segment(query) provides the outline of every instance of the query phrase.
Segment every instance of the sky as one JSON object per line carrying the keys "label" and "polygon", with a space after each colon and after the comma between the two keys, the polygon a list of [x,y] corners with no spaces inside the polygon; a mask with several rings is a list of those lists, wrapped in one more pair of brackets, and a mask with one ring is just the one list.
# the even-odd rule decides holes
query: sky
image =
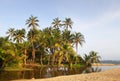
{"label": "sky", "polygon": [[36,16],[38,17],[39,21],[40,29],[42,29],[51,25],[51,23],[55,18],[59,17],[59,19],[63,20],[66,18],[71,18],[74,23],[72,29],[73,32],[81,32],[84,36],[86,41],[81,48],[81,46],[79,46],[79,53],[82,57],[84,54],[88,54],[91,50],[98,52],[98,56],[99,54],[102,58],[102,60],[120,60],[120,15],[120,0],[0,0],[0,36],[6,36],[6,32],[9,28],[13,28],[18,29],[23,28],[27,29],[27,27],[25,24],[25,22],[31,15]]}

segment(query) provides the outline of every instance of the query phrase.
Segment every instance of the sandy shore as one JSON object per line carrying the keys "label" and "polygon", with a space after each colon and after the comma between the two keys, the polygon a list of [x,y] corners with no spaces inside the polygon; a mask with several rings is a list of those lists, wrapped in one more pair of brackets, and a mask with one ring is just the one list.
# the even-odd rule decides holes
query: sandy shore
{"label": "sandy shore", "polygon": [[104,63],[95,63],[91,65],[94,66],[115,66],[120,65],[120,64],[116,64]]}
{"label": "sandy shore", "polygon": [[95,73],[83,74],[74,75],[64,76],[55,77],[51,78],[43,79],[38,79],[24,80],[12,80],[15,81],[120,81],[120,68],[116,68],[118,69],[112,69],[100,72]]}

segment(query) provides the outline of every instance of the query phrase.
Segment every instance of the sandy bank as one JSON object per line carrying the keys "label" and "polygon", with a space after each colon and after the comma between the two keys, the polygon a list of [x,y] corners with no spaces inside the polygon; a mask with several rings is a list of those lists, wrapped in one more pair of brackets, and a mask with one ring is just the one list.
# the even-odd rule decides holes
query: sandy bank
{"label": "sandy bank", "polygon": [[100,72],[96,73],[82,74],[75,75],[63,76],[56,77],[52,78],[42,79],[37,79],[23,80],[12,80],[15,81],[120,81],[120,68],[116,68],[118,69],[112,69]]}
{"label": "sandy bank", "polygon": [[104,63],[95,63],[91,65],[94,66],[115,66],[120,65],[120,64],[116,64]]}

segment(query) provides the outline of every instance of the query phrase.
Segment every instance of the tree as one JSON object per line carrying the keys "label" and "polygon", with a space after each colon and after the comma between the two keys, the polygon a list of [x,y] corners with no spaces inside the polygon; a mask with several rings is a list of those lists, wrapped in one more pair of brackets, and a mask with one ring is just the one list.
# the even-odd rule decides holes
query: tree
{"label": "tree", "polygon": [[59,28],[62,26],[61,22],[62,21],[58,19],[60,18],[57,18],[53,19],[52,25],[54,26],[52,27]]}
{"label": "tree", "polygon": [[72,33],[71,32],[71,31],[64,30],[62,33],[62,40],[67,43],[71,43],[72,45],[74,37]]}
{"label": "tree", "polygon": [[66,18],[64,22],[63,20],[63,25],[66,29],[67,30],[69,29],[67,28],[72,28],[73,23],[71,19],[72,18]]}
{"label": "tree", "polygon": [[[39,30],[33,29],[32,31],[32,29],[28,32],[27,37],[29,38],[27,38],[30,44],[31,44],[32,56],[32,61],[35,62],[35,51],[38,44],[39,37],[40,35],[40,31]],[[32,36],[31,34],[32,32]]]}
{"label": "tree", "polygon": [[100,59],[101,57],[97,55],[99,53],[92,51],[90,51],[88,55],[86,53],[84,57],[84,62],[86,65],[87,66],[91,66],[92,63],[99,63],[100,61]]}
{"label": "tree", "polygon": [[[76,31],[75,34],[72,34],[73,45],[76,47],[76,55],[78,52],[78,45],[79,43],[82,47],[83,42],[85,42],[84,36],[79,32],[77,33]],[[77,59],[77,54],[76,57],[76,62],[75,62],[76,64],[78,57]]]}
{"label": "tree", "polygon": [[27,24],[29,28],[34,29],[38,29],[36,28],[40,25],[38,24],[39,20],[37,19],[38,18],[31,15],[31,17],[28,17],[30,18],[26,20],[26,26]]}
{"label": "tree", "polygon": [[85,42],[84,36],[79,32],[77,33],[76,31],[74,35],[73,33],[73,42],[76,48],[76,52],[78,52],[78,45],[79,43],[82,47],[83,42]]}
{"label": "tree", "polygon": [[7,36],[9,40],[13,41],[14,33],[15,33],[15,29],[13,28],[9,28],[11,29],[7,29],[9,30],[5,33],[9,35]]}
{"label": "tree", "polygon": [[25,29],[20,29],[22,30],[18,30],[14,31],[14,33],[13,38],[14,36],[13,41],[16,41],[18,43],[22,43],[24,41],[25,37],[25,32],[26,34]]}
{"label": "tree", "polygon": [[28,17],[30,18],[26,21],[26,25],[29,25],[27,26],[31,28],[31,29],[28,34],[28,39],[30,42],[32,46],[32,58],[34,63],[35,61],[35,48],[34,45],[35,47],[34,42],[35,39],[33,38],[37,38],[34,36],[36,36],[37,28],[39,25],[38,24],[39,20],[37,19],[38,18],[31,15],[31,17]]}
{"label": "tree", "polygon": [[94,51],[90,51],[89,54],[91,58],[91,62],[94,63],[99,63],[100,62],[100,58],[102,57],[98,56],[98,53]]}
{"label": "tree", "polygon": [[83,58],[84,58],[84,62],[86,66],[91,66],[91,59],[90,55],[85,54]]}

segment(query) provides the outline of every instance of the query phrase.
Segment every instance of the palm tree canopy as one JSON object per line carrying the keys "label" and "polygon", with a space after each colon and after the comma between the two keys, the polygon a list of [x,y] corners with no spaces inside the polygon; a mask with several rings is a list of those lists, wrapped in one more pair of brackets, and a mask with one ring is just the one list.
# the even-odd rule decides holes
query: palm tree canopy
{"label": "palm tree canopy", "polygon": [[36,28],[40,25],[38,24],[39,20],[37,19],[38,18],[31,15],[31,17],[28,17],[30,18],[26,20],[26,25],[29,25],[27,26],[32,28],[30,29],[38,29]]}
{"label": "palm tree canopy", "polygon": [[75,45],[76,49],[77,52],[78,46],[79,43],[82,47],[83,42],[85,42],[84,35],[83,36],[80,32],[76,33],[76,31],[74,35],[73,33],[73,43],[74,41],[73,45]]}
{"label": "palm tree canopy", "polygon": [[9,30],[5,33],[8,34],[8,37],[11,41],[14,35],[15,31],[15,29],[14,28],[9,28],[11,29],[7,29]]}
{"label": "palm tree canopy", "polygon": [[71,19],[72,18],[66,18],[64,22],[63,20],[63,23],[64,27],[68,30],[69,27],[72,28],[73,22]]}
{"label": "palm tree canopy", "polygon": [[22,30],[16,30],[14,34],[14,39],[12,39],[18,43],[23,42],[25,37],[25,33],[26,33],[25,29],[20,29]]}
{"label": "palm tree canopy", "polygon": [[53,20],[52,25],[54,26],[52,27],[58,28],[62,26],[61,22],[62,21],[58,19],[60,18],[56,18],[54,19]]}
{"label": "palm tree canopy", "polygon": [[94,51],[90,51],[89,54],[91,58],[92,63],[96,63],[100,62],[100,58],[102,57],[98,56],[98,53]]}

